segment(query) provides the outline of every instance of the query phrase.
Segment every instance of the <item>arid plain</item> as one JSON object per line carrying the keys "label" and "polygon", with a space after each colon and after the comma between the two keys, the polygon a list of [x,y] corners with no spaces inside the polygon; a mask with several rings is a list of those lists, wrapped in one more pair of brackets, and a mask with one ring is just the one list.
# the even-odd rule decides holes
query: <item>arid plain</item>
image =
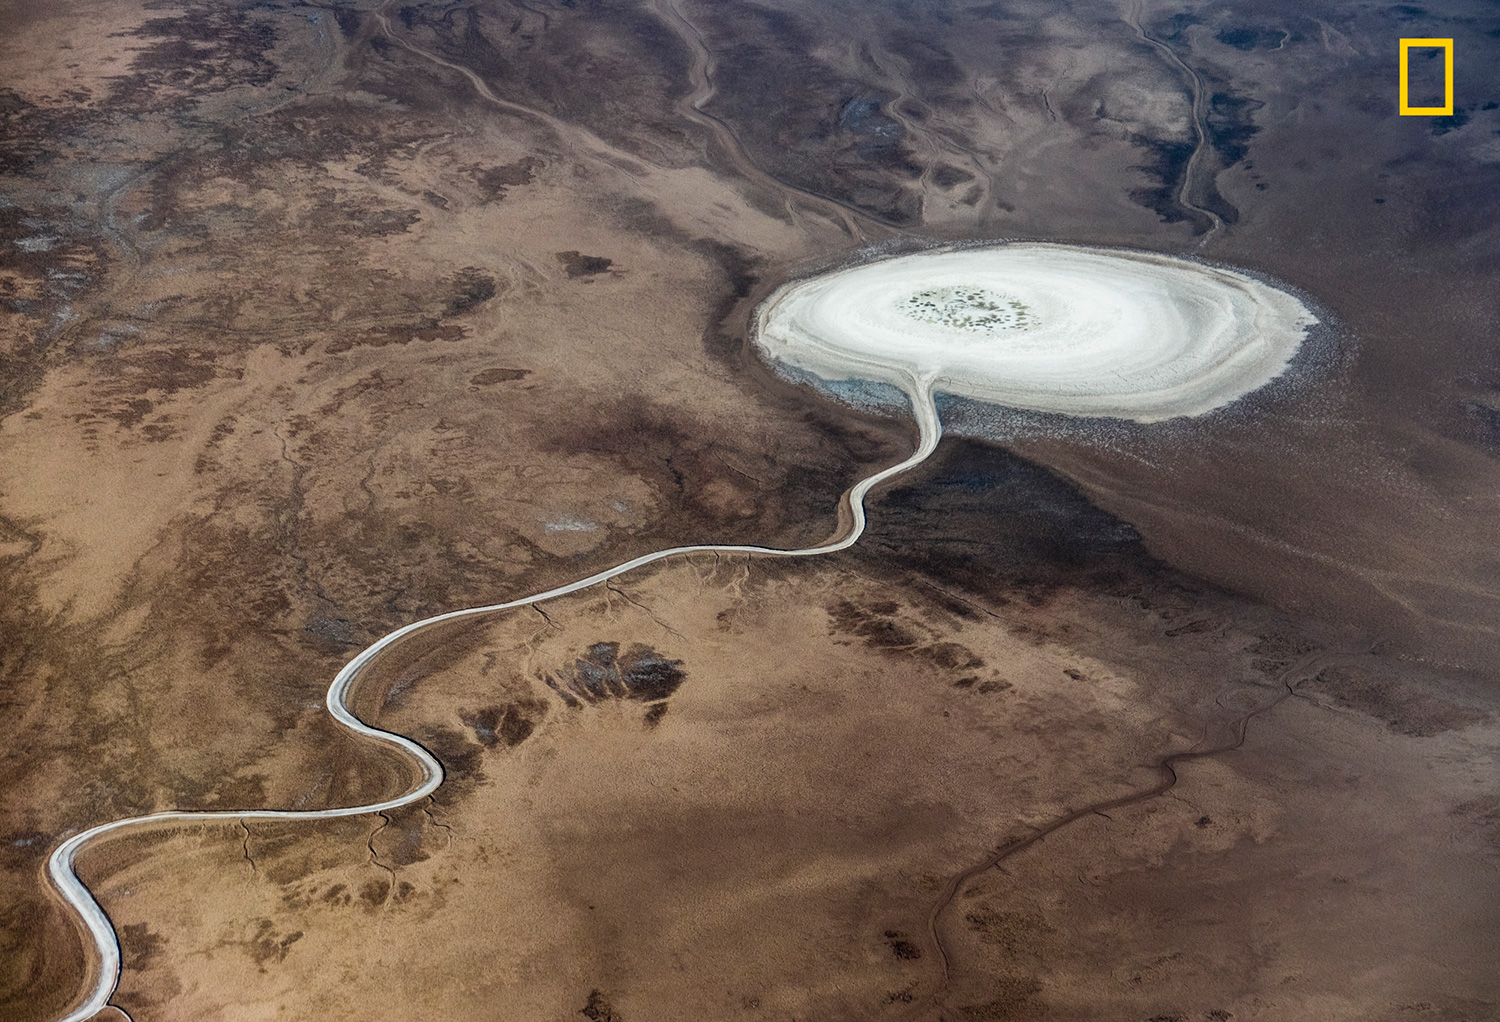
{"label": "arid plain", "polygon": [[[376,663],[350,708],[432,750],[448,777],[430,801],[344,821],[148,829],[86,850],[77,866],[118,928],[125,967],[107,1019],[707,1019],[1492,1019],[1500,1016],[1500,771],[1499,587],[1500,375],[1493,352],[1500,264],[1500,18],[1492,4],[903,2],[490,0],[450,3],[0,2],[1,527],[0,1018],[59,1019],[88,987],[93,950],[45,878],[46,857],[70,833],[164,808],[314,809],[389,798],[410,786],[413,765],[336,727],[322,701],[337,668],[381,634],[425,615],[524,596],[666,546],[704,542],[809,546],[838,531],[840,493],[915,444],[911,421],[778,379],[746,343],[753,307],[784,281],[860,259],[956,241],[1026,239],[1126,246],[1225,262],[1300,288],[1326,322],[1282,381],[1225,411],[1155,426],[1061,419],[957,402],[935,458],[872,496],[870,530],[851,551],[802,561],[692,554],[526,610],[425,632]],[[1456,37],[1458,112],[1450,119],[1395,116],[1396,38]]]}

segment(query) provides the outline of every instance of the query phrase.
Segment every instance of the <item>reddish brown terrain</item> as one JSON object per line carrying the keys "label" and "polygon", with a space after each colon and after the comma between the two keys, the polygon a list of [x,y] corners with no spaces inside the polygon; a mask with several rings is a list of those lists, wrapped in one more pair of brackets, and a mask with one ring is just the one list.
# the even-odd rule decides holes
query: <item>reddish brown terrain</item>
{"label": "reddish brown terrain", "polygon": [[[452,2],[0,1],[0,722],[0,1019],[44,1022],[84,1002],[96,951],[44,872],[51,851],[86,827],[165,809],[321,809],[393,798],[414,784],[415,764],[334,724],[322,699],[338,667],[390,629],[447,610],[519,598],[665,547],[699,542],[808,547],[840,530],[839,496],[916,443],[910,418],[779,378],[746,343],[752,309],[780,283],[855,259],[956,241],[1030,239],[1134,247],[1225,262],[1300,289],[1324,321],[1288,375],[1264,392],[1203,418],[1145,426],[946,404],[947,437],[929,462],[871,495],[869,531],[851,551],[795,561],[704,553],[674,558],[555,601],[421,633],[377,661],[349,702],[362,719],[420,741],[444,766],[444,786],[406,809],[345,819],[150,826],[86,849],[77,866],[118,932],[124,967],[107,1019],[721,1019],[1482,1020],[1500,1018],[1498,565],[1500,384],[1493,348],[1500,261],[1500,13],[1480,0],[1440,4],[823,0],[460,0]],[[1396,39],[1455,37],[1457,110],[1447,119],[1395,116]]]}

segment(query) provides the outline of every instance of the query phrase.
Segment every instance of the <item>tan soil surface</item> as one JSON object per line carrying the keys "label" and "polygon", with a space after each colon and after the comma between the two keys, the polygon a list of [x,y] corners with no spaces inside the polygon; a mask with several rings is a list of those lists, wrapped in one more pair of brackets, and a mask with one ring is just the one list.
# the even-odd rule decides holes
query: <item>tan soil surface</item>
{"label": "tan soil surface", "polygon": [[[1150,431],[948,409],[992,442],[948,440],[933,461],[876,500],[870,535],[848,556],[793,565],[696,558],[483,627],[435,632],[387,659],[354,708],[429,743],[451,772],[433,801],[382,820],[148,832],[98,846],[79,860],[118,926],[126,965],[118,1002],[136,1018],[791,1018],[1489,1019],[1500,997],[1483,951],[1496,944],[1496,494],[1500,492],[1500,377],[1492,369],[1499,119],[1493,5],[1291,4],[764,2],[263,4],[222,0],[0,1],[0,728],[0,1018],[54,1020],[81,996],[89,950],[42,874],[49,851],[84,827],[157,809],[345,806],[400,792],[411,765],[341,734],[321,702],[337,667],[386,631],[435,612],[525,595],[665,546],[711,541],[806,546],[834,532],[839,493],[911,449],[913,426],[779,381],[745,349],[752,306],[787,278],[934,241],[1025,238],[1205,255],[1302,287],[1336,326],[1281,386],[1225,414]],[[1442,122],[1393,116],[1395,35],[1465,37],[1463,116]],[[1053,819],[1161,783],[1163,756],[1235,743],[1234,721],[1280,697],[1232,752],[1183,762],[1171,793],[1075,821],[967,881],[926,932],[946,882]],[[545,678],[582,677],[606,642],[657,685],[679,660],[686,677],[664,704],[627,697],[571,708]]]}

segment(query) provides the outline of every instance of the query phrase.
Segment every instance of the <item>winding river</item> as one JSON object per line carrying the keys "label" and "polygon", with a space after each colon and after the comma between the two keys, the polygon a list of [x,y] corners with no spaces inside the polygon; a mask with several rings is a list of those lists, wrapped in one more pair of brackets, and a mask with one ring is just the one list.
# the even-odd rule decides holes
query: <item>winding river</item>
{"label": "winding river", "polygon": [[86,1000],[63,1017],[60,1022],[86,1022],[107,1006],[120,978],[122,961],[118,937],[106,913],[77,875],[74,864],[78,852],[110,836],[173,822],[201,823],[270,820],[316,820],[386,812],[417,802],[434,792],[443,782],[443,768],[427,750],[409,738],[365,724],[347,707],[347,699],[363,672],[381,653],[415,633],[443,623],[529,606],[595,586],[635,569],[673,556],[707,552],[803,558],[846,549],[856,543],[866,528],[865,497],[873,487],[923,462],[936,447],[942,431],[931,388],[931,380],[910,377],[908,381],[920,433],[920,443],[911,457],[862,479],[844,495],[841,510],[848,510],[850,523],[824,544],[801,549],[785,550],[749,545],[693,545],[670,548],[641,556],[569,584],[512,601],[445,613],[414,622],[385,635],[353,658],[336,676],[324,699],[331,715],[352,733],[389,744],[409,756],[420,769],[420,782],[401,795],[380,802],[322,810],[168,811],[117,820],[82,831],[59,846],[48,859],[48,874],[64,900],[78,914],[97,952],[98,970]]}
{"label": "winding river", "polygon": [[755,342],[764,356],[828,380],[861,379],[893,384],[908,395],[920,434],[912,455],[857,482],[842,498],[839,531],[823,545],[787,550],[749,545],[690,544],[643,555],[563,586],[512,601],[448,612],[406,625],[372,643],[339,671],[325,696],[329,713],[352,733],[393,746],[417,764],[420,780],[403,794],[380,802],[321,810],[167,811],[108,822],[73,835],[48,858],[48,875],[87,931],[98,957],[87,995],[61,1022],[85,1022],[107,1006],[121,976],[121,952],[114,926],[74,869],[78,852],[114,835],[164,824],[327,819],[390,811],[426,798],[443,783],[443,768],[427,750],[407,737],[371,726],[348,709],[348,698],[364,672],[379,655],[415,633],[440,624],[525,607],[592,587],[643,566],[686,553],[724,553],[771,557],[807,557],[845,550],[858,542],[866,527],[865,499],[872,489],[918,465],[933,453],[943,432],[935,397],[939,391],[1063,414],[1157,421],[1221,408],[1281,374],[1315,318],[1295,297],[1243,273],[1163,256],[1045,244],[1016,244],[925,252],[857,265],[782,287],[756,311]]}

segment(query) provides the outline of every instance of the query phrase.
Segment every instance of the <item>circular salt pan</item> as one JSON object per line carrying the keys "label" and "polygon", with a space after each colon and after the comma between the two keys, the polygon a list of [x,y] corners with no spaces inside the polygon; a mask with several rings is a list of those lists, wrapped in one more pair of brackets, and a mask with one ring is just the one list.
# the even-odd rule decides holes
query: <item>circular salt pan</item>
{"label": "circular salt pan", "polygon": [[1283,371],[1316,318],[1296,297],[1244,274],[1166,256],[1029,243],[920,253],[850,268],[782,287],[758,310],[756,342],[767,355],[830,380],[870,379],[1033,410],[1149,421],[1202,414],[1258,389]]}

